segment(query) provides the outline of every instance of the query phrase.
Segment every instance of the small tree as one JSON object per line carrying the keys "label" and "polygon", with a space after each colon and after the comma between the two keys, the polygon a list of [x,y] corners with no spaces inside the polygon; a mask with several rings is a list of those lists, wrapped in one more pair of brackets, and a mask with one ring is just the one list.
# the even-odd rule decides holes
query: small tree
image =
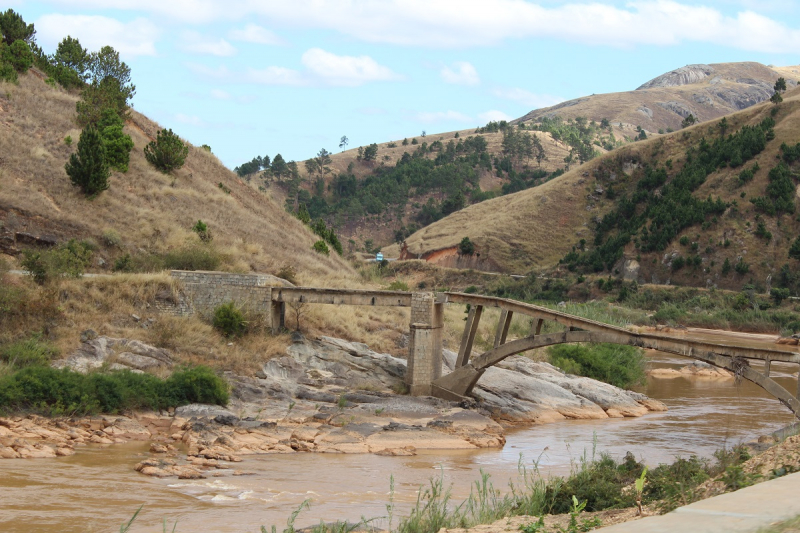
{"label": "small tree", "polygon": [[10,45],[16,41],[21,40],[27,43],[34,42],[35,33],[34,24],[26,24],[23,18],[17,13],[11,9],[7,9],[6,11],[0,14],[0,33],[2,33],[2,39],[6,44]]}
{"label": "small tree", "polygon": [[100,120],[98,124],[98,129],[102,136],[106,152],[106,160],[109,166],[121,172],[127,172],[130,159],[130,152],[134,146],[131,137],[123,132],[124,123],[117,113],[112,109],[105,109],[102,113]]}
{"label": "small tree", "polygon": [[221,332],[224,337],[241,336],[246,332],[248,325],[243,313],[233,302],[229,302],[218,307],[214,311],[213,322],[213,326]]}
{"label": "small tree", "polygon": [[786,81],[783,77],[779,77],[774,86],[774,91],[777,92],[783,92],[787,90],[787,86]]}
{"label": "small tree", "polygon": [[468,237],[464,237],[461,241],[458,246],[458,250],[459,254],[464,255],[473,255],[475,251],[475,247],[473,242]]}
{"label": "small tree", "polygon": [[800,236],[798,236],[793,243],[790,248],[788,253],[789,257],[800,261]]}
{"label": "small tree", "polygon": [[192,227],[192,231],[198,234],[198,235],[203,242],[210,242],[213,238],[213,237],[208,227],[208,225],[201,220],[198,220],[196,224]]}
{"label": "small tree", "polygon": [[690,114],[682,121],[681,126],[682,128],[686,128],[695,124],[696,122],[696,118],[692,115],[694,114]]}
{"label": "small tree", "polygon": [[778,93],[777,90],[770,98],[771,102],[776,105],[780,104],[783,100],[782,96],[779,91]]}
{"label": "small tree", "polygon": [[342,136],[340,140],[339,146],[342,151],[346,150],[347,145],[349,144],[349,140],[347,136]]}
{"label": "small tree", "polygon": [[108,188],[109,169],[106,160],[106,150],[101,136],[95,128],[90,126],[83,130],[79,139],[77,152],[71,155],[65,169],[73,184],[79,186],[88,197],[94,197]]}
{"label": "small tree", "polygon": [[180,138],[169,129],[163,129],[157,135],[157,140],[150,142],[144,150],[145,159],[163,173],[168,173],[174,170],[182,167],[188,154],[188,146],[182,142]]}

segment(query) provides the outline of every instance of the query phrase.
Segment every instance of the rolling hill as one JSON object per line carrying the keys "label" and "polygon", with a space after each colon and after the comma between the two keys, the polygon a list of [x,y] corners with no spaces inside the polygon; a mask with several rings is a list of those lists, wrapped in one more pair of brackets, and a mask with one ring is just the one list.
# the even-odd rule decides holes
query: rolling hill
{"label": "rolling hill", "polygon": [[63,166],[74,151],[81,132],[75,122],[78,94],[46,83],[41,72],[32,69],[21,77],[18,84],[0,82],[0,252],[15,255],[28,243],[62,242],[72,238],[89,240],[96,245],[94,271],[110,270],[116,260],[128,253],[135,258],[190,248],[200,243],[198,237],[191,229],[198,219],[206,222],[213,236],[212,244],[222,261],[221,268],[241,272],[253,271],[275,273],[285,265],[291,266],[306,280],[353,275],[352,267],[337,255],[323,256],[311,250],[317,238],[300,222],[262,193],[256,191],[224,166],[210,151],[192,145],[184,167],[170,174],[159,173],[144,158],[143,149],[162,127],[133,110],[125,126],[134,143],[128,173],[112,172],[109,190],[90,200],[71,184]]}
{"label": "rolling hill", "polygon": [[[797,271],[797,264],[787,253],[800,233],[800,224],[796,215],[798,166],[796,159],[800,137],[800,89],[790,89],[781,104],[762,103],[714,121],[702,123],[674,133],[628,145],[589,162],[541,186],[467,207],[417,232],[406,240],[406,257],[420,257],[455,266],[460,261],[479,260],[457,255],[457,245],[466,236],[475,244],[480,260],[500,271],[518,273],[571,268],[577,272],[611,274],[642,282],[739,288],[749,284],[764,287]],[[752,151],[735,144],[758,134]],[[398,245],[383,251],[388,255],[401,252]]]}
{"label": "rolling hill", "polygon": [[[772,94],[775,81],[782,76],[792,88],[800,77],[800,67],[768,67],[758,63],[744,62],[682,67],[651,80],[635,90],[621,93],[592,95],[531,112],[507,125],[470,129],[373,144],[377,154],[370,162],[359,155],[365,146],[333,154],[322,172],[311,173],[300,163],[296,177],[274,176],[269,171],[260,176],[249,176],[254,186],[264,187],[278,204],[288,203],[295,207],[301,202],[311,206],[312,216],[319,216],[336,225],[344,240],[352,239],[351,249],[362,249],[364,242],[371,241],[378,246],[388,244],[431,222],[429,201],[442,214],[447,214],[446,199],[463,197],[465,205],[476,204],[492,197],[543,184],[569,167],[564,158],[572,157],[572,166],[642,137],[653,137],[681,128],[682,121],[691,114],[700,121],[709,121],[767,100]],[[473,177],[449,188],[422,187],[414,182],[403,184],[399,193],[394,186],[409,172],[390,174],[409,155],[433,161],[440,159],[451,142],[456,147],[470,137],[481,137],[490,164],[473,164],[456,170],[462,175],[474,173]],[[538,137],[544,156],[538,161],[530,157],[514,159],[503,142],[509,132],[519,132],[521,127],[524,133]],[[352,196],[342,197],[335,181],[342,176],[351,176],[354,183]],[[369,188],[388,190],[387,184],[373,185],[382,180],[395,189],[381,197],[374,201],[361,190]],[[360,201],[354,207],[350,202],[354,197]]]}

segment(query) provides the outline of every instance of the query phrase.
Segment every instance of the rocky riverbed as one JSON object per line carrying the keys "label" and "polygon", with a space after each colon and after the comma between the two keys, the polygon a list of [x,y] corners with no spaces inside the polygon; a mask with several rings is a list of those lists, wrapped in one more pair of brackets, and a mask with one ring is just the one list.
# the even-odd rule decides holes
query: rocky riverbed
{"label": "rocky riverbed", "polygon": [[[58,457],[73,453],[76,447],[90,444],[105,445],[134,440],[151,442],[151,457],[136,466],[142,474],[188,478],[240,474],[229,466],[248,454],[313,452],[326,453],[371,453],[387,455],[412,455],[422,449],[467,449],[503,447],[506,428],[564,420],[635,416],[667,409],[661,402],[587,378],[567,375],[551,365],[516,356],[487,371],[474,391],[475,401],[456,403],[428,397],[413,397],[402,394],[405,360],[371,351],[366,345],[325,337],[312,341],[297,334],[283,356],[269,360],[253,378],[226,373],[233,395],[228,407],[192,404],[163,413],[133,413],[128,415],[53,419],[36,416],[0,418],[0,458]],[[140,370],[173,365],[169,352],[142,343],[87,334],[81,348],[59,365],[84,371],[104,364]],[[451,369],[456,354],[445,350],[445,373]]]}

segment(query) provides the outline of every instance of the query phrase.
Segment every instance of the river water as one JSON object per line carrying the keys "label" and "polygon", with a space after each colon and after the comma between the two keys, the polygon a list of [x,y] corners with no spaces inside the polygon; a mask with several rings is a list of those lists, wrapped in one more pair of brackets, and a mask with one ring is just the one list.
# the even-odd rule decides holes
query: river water
{"label": "river water", "polygon": [[[469,494],[470,485],[479,478],[481,469],[490,474],[496,488],[506,490],[510,481],[517,481],[520,460],[529,467],[537,459],[541,472],[564,475],[581,457],[604,451],[621,458],[628,451],[651,465],[671,461],[678,456],[711,456],[715,450],[747,441],[795,421],[789,410],[752,383],[743,381],[676,378],[648,380],[645,393],[668,404],[669,412],[651,414],[638,418],[559,422],[511,432],[504,450],[423,452],[411,457],[386,457],[371,455],[305,454],[250,456],[234,466],[253,475],[199,480],[152,479],[136,473],[132,467],[147,454],[147,444],[137,443],[79,448],[74,456],[50,460],[0,460],[0,531],[5,533],[113,531],[144,505],[131,532],[162,531],[164,519],[169,532],[177,519],[177,532],[259,532],[261,525],[284,527],[287,517],[305,500],[310,500],[310,508],[302,511],[295,524],[302,527],[326,520],[386,516],[390,495],[390,476],[394,477],[395,516],[405,514],[415,499],[419,488],[433,476],[442,476],[458,502]],[[691,363],[689,359],[658,353],[649,354],[652,366],[675,368]],[[798,366],[772,363],[773,376],[791,391],[796,384],[791,374]],[[384,519],[376,524],[386,527]]]}

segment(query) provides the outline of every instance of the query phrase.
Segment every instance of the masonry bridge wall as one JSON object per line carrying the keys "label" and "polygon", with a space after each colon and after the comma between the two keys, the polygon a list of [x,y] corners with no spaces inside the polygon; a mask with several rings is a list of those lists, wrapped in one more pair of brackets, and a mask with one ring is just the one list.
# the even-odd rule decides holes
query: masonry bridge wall
{"label": "masonry bridge wall", "polygon": [[265,274],[238,274],[222,272],[198,271],[172,271],[171,276],[181,282],[182,289],[180,293],[172,302],[172,312],[182,316],[197,314],[207,318],[213,316],[214,308],[229,302],[234,302],[250,315],[266,315],[270,310],[271,286],[278,283],[279,278]]}

